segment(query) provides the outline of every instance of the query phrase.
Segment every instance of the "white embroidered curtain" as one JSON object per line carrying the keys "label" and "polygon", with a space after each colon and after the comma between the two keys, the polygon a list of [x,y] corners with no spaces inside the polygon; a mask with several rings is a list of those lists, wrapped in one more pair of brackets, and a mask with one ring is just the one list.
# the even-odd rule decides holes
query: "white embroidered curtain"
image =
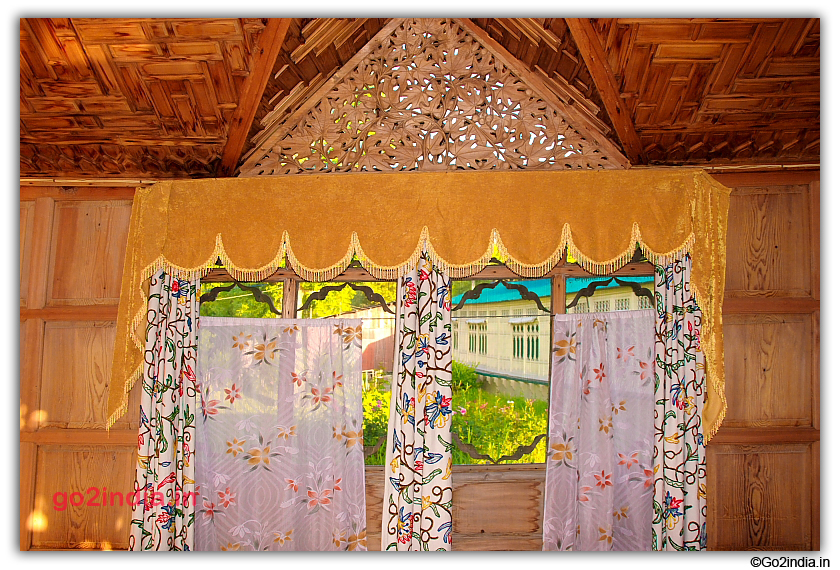
{"label": "white embroidered curtain", "polygon": [[198,308],[196,294],[199,284],[198,280],[191,282],[174,278],[160,270],[150,280],[146,327],[145,360],[143,370],[138,452],[129,543],[130,550],[192,550],[194,541],[193,510],[194,474],[196,395],[195,374],[197,339],[196,331]]}
{"label": "white embroidered curtain", "polygon": [[196,550],[366,550],[366,519],[362,433],[361,320],[234,319],[202,317],[200,325],[198,373],[201,407],[197,430],[196,484],[199,500],[196,515]]}
{"label": "white embroidered curtain", "polygon": [[549,436],[545,497],[543,549],[585,551],[626,550],[650,550],[653,491],[654,388],[653,383],[654,339],[654,310],[557,315],[554,320]]}
{"label": "white embroidered curtain", "polygon": [[450,550],[452,526],[451,437],[452,400],[451,379],[452,354],[451,335],[451,282],[447,274],[432,263],[424,251],[416,270],[398,279],[398,304],[394,371],[387,442],[382,529],[382,550]]}
{"label": "white embroidered curtain", "polygon": [[707,396],[705,366],[705,358],[699,347],[702,316],[690,285],[691,257],[664,266],[656,266],[655,290],[657,318],[655,328],[655,379],[656,395],[655,424],[656,442],[654,454],[655,470],[655,494],[653,528],[653,549],[658,550],[706,550],[706,460],[702,421],[703,406]]}

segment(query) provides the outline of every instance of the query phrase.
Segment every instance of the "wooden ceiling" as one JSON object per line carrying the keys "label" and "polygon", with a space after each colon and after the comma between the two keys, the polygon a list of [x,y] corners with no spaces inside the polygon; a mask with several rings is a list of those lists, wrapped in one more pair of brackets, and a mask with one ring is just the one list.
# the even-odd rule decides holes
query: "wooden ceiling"
{"label": "wooden ceiling", "polygon": [[[347,64],[359,58],[389,19],[381,18],[343,19],[55,19],[20,19],[20,177],[25,178],[158,178],[230,176],[271,127],[291,114]],[[516,62],[519,71],[605,126],[607,135],[634,165],[706,166],[819,164],[820,149],[820,40],[818,19],[646,19],[474,18],[464,23],[479,40]]]}

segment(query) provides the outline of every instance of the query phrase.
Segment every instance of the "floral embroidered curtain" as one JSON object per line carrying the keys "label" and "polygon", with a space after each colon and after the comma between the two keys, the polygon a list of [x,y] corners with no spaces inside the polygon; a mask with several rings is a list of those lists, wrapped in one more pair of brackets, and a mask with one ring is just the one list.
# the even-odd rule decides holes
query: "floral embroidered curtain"
{"label": "floral embroidered curtain", "polygon": [[196,550],[282,550],[289,551],[366,550],[366,515],[362,434],[361,320],[334,320],[240,319],[202,317],[199,338],[198,375],[202,407],[196,421]]}
{"label": "floral embroidered curtain", "polygon": [[655,291],[657,317],[655,329],[655,386],[656,390],[654,468],[654,494],[653,547],[657,550],[706,550],[706,461],[703,418],[703,408],[708,396],[706,381],[705,355],[700,348],[701,325],[706,324],[697,302],[690,279],[692,263],[691,256],[664,266],[656,266]]}
{"label": "floral embroidered curtain", "polygon": [[144,364],[142,368],[142,388],[138,450],[129,546],[130,550],[192,550],[194,542],[194,507],[195,434],[197,406],[195,369],[196,365],[198,303],[195,295],[200,283],[176,279],[160,270],[151,278],[146,325]]}
{"label": "floral embroidered curtain", "polygon": [[636,551],[651,550],[650,527],[653,514],[653,443],[654,437],[653,338],[654,310],[557,315],[554,322],[548,456],[546,471],[543,549],[585,551],[624,550]]}
{"label": "floral embroidered curtain", "polygon": [[451,338],[451,281],[445,272],[433,264],[425,252],[420,258],[416,269],[398,280],[398,302],[395,358],[386,453],[385,477],[386,481],[382,521],[382,550],[451,550],[452,517],[451,444],[452,391],[451,384],[452,351]]}

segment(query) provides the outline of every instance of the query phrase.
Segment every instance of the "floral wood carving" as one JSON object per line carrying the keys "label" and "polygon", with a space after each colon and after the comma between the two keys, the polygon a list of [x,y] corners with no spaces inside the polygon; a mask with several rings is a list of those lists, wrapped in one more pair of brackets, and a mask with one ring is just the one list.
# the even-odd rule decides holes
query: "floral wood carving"
{"label": "floral wood carving", "polygon": [[562,111],[541,98],[516,74],[452,19],[406,19],[316,104],[306,112],[277,127],[285,131],[268,150],[257,151],[244,165],[240,176],[361,171],[485,169],[588,169],[620,167],[586,134],[572,125]]}

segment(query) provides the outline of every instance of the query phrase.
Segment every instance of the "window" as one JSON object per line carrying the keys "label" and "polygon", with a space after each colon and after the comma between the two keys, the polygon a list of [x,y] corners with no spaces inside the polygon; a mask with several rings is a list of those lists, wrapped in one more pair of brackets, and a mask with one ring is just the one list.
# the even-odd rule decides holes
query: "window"
{"label": "window", "polygon": [[573,308],[573,313],[587,313],[590,311],[589,306],[588,299],[582,298]]}
{"label": "window", "polygon": [[594,305],[595,309],[594,308],[595,312],[610,312],[610,302],[608,298],[607,300],[595,301]]}
{"label": "window", "polygon": [[535,322],[528,324],[518,324],[512,325],[513,333],[512,337],[513,347],[513,359],[526,359],[530,361],[535,361],[539,360],[539,323]]}
{"label": "window", "polygon": [[630,309],[630,298],[623,298],[621,299],[617,299],[615,309],[617,311],[622,311]]}
{"label": "window", "polygon": [[468,323],[469,335],[469,352],[474,353],[483,354],[487,354],[487,323],[486,321],[479,323]]}
{"label": "window", "polygon": [[650,300],[646,297],[639,297],[638,300],[638,308],[641,309],[649,309],[653,308],[653,306]]}

